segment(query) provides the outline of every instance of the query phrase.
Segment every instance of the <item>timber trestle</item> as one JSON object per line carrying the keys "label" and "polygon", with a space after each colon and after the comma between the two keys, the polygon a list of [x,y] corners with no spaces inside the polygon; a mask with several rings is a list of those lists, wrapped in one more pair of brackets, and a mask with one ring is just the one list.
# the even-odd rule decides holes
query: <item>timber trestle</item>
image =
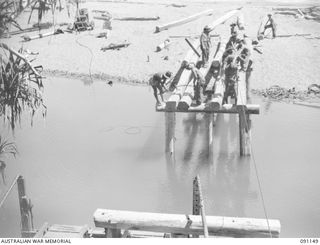
{"label": "timber trestle", "polygon": [[[250,138],[251,132],[251,123],[250,114],[260,114],[260,105],[247,103],[250,85],[251,67],[243,68],[241,62],[238,63],[237,80],[234,86],[234,96],[229,99],[230,95],[226,88],[226,80],[225,61],[226,47],[227,39],[220,36],[220,39],[216,46],[216,51],[209,55],[208,66],[203,66],[195,50],[199,50],[199,41],[195,40],[192,44],[189,40],[188,45],[192,47],[188,52],[172,83],[170,88],[174,88],[166,103],[156,106],[156,112],[165,112],[166,139],[165,152],[173,155],[175,150],[174,141],[175,141],[176,113],[202,113],[211,114],[210,120],[213,120],[213,114],[219,113],[234,114],[238,114],[239,122],[239,140],[240,156],[251,156]],[[244,26],[242,14],[237,9],[229,12],[213,22],[210,27],[211,31],[218,25],[223,23],[234,15],[238,14],[237,21],[239,28],[243,33],[243,41],[246,45],[245,48],[250,51],[247,52],[252,54],[252,40],[247,37],[244,33]],[[193,64],[201,64],[197,71],[205,79],[203,89],[203,95],[199,104],[193,106],[193,100],[199,100],[195,94],[194,81],[199,80],[187,64]],[[235,55],[241,60],[243,48],[236,49],[233,45]],[[209,136],[208,146],[211,150],[212,138],[212,128],[208,129]],[[209,121],[210,127],[213,127],[213,123]],[[228,102],[233,98],[234,102]]]}

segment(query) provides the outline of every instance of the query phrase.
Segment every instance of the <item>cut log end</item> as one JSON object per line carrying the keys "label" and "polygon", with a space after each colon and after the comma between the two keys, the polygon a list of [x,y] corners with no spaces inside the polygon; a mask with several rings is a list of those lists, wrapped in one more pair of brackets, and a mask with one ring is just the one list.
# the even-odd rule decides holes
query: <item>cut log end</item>
{"label": "cut log end", "polygon": [[172,112],[176,111],[177,103],[176,101],[168,101],[167,103],[166,101],[165,110],[165,111]]}
{"label": "cut log end", "polygon": [[184,101],[180,101],[177,108],[178,111],[185,111],[189,109],[189,104]]}

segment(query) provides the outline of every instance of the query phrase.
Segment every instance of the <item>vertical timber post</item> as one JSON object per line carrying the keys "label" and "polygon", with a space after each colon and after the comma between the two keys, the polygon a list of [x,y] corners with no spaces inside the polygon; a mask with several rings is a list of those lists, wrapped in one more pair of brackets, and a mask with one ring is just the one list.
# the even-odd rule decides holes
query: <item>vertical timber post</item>
{"label": "vertical timber post", "polygon": [[213,139],[213,124],[214,114],[212,113],[208,113],[207,116],[207,121],[206,119],[207,125],[207,137],[208,137],[207,139],[208,143],[207,141],[208,147],[207,145],[208,149],[208,157],[211,157],[212,155]]}
{"label": "vertical timber post", "polygon": [[249,116],[250,115],[246,113],[246,109],[245,106],[238,106],[239,116],[239,130],[240,156],[250,156],[251,152],[250,151],[251,138],[250,140],[251,121]]}
{"label": "vertical timber post", "polygon": [[120,238],[122,237],[121,230],[122,229],[112,228],[105,228],[105,237],[108,238]]}
{"label": "vertical timber post", "polygon": [[[196,177],[193,181],[193,199],[192,214],[195,215],[200,215],[200,202],[199,187],[197,183]],[[193,238],[197,238],[200,236],[196,235],[193,235]]]}
{"label": "vertical timber post", "polygon": [[165,134],[166,132],[165,141],[165,151],[166,153],[170,153],[173,157],[175,150],[175,131],[176,117],[175,112],[165,112]]}
{"label": "vertical timber post", "polygon": [[[209,237],[208,233],[208,229],[206,220],[204,203],[202,195],[201,188],[200,177],[198,176],[196,176],[193,182],[193,215],[201,215],[202,219],[203,226],[204,232],[204,237],[207,238]],[[200,237],[198,236],[192,236],[195,237]]]}
{"label": "vertical timber post", "polygon": [[19,202],[21,218],[21,233],[22,237],[29,237],[29,232],[32,231],[31,225],[31,221],[30,210],[29,204],[26,196],[26,192],[24,178],[21,176],[19,176],[17,180],[18,194],[19,198]]}

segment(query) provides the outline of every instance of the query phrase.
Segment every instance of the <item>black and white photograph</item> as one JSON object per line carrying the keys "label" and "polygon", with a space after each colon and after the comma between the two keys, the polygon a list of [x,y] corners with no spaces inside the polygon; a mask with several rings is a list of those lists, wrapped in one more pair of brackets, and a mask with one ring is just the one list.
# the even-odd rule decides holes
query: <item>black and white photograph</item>
{"label": "black and white photograph", "polygon": [[211,237],[210,243],[251,241],[274,242],[288,239],[296,244],[318,244],[320,238],[320,1],[312,0],[0,0],[0,244],[38,243],[43,244],[84,244],[113,242],[112,238],[168,238],[182,244],[181,238],[197,238],[200,243]]}

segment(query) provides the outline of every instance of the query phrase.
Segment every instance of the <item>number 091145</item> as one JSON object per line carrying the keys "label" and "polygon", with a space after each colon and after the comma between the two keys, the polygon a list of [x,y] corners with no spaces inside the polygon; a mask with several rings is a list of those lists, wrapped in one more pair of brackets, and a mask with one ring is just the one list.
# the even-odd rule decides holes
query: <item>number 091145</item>
{"label": "number 091145", "polygon": [[318,239],[313,239],[310,238],[306,239],[300,239],[300,243],[303,244],[317,244],[318,243]]}

